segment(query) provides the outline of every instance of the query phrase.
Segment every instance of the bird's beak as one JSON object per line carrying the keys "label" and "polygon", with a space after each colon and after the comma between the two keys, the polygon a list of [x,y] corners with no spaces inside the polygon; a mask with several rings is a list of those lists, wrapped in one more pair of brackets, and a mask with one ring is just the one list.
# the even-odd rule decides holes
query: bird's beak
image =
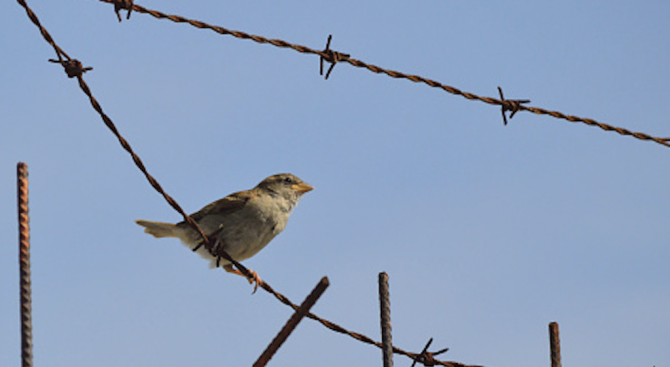
{"label": "bird's beak", "polygon": [[303,182],[303,183],[296,184],[291,186],[292,189],[300,193],[305,193],[310,191],[314,189],[311,185],[308,184]]}

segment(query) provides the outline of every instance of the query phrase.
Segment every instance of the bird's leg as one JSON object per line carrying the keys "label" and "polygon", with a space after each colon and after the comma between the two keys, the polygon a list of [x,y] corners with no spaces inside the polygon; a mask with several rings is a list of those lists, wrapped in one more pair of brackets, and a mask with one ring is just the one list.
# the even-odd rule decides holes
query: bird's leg
{"label": "bird's leg", "polygon": [[256,292],[258,287],[264,283],[256,272],[250,269],[248,269],[249,273],[250,273],[251,277],[247,278],[245,274],[244,274],[240,271],[236,269],[234,269],[232,264],[227,264],[223,266],[223,269],[227,272],[242,276],[246,278],[249,282],[251,284],[255,283],[254,290],[252,293],[253,294]]}
{"label": "bird's leg", "polygon": [[220,230],[215,232],[212,235],[208,236],[210,238],[210,242],[213,243],[213,244],[210,250],[209,249],[211,255],[216,256],[216,267],[220,267],[220,262],[221,264],[222,257],[219,253],[219,248],[222,247],[222,240],[220,236],[216,236]]}

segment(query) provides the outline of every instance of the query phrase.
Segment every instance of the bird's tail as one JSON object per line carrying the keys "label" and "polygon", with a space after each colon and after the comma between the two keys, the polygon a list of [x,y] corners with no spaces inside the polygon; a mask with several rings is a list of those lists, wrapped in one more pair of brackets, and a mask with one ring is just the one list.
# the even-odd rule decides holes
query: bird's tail
{"label": "bird's tail", "polygon": [[157,238],[164,237],[179,237],[178,227],[174,224],[168,223],[151,221],[141,220],[134,221],[139,225],[145,227],[145,232],[152,235]]}

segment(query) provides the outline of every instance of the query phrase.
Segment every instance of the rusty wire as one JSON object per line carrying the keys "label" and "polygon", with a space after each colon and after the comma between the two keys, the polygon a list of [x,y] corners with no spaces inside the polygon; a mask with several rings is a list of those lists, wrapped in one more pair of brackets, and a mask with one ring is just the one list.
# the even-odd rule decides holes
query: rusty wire
{"label": "rusty wire", "polygon": [[21,330],[21,351],[22,367],[33,367],[33,362],[32,320],[31,293],[30,251],[30,236],[29,217],[28,194],[28,169],[26,163],[20,162],[17,166],[17,188],[18,210],[19,234],[20,300]]}
{"label": "rusty wire", "polygon": [[[418,83],[422,83],[434,88],[441,89],[446,92],[463,97],[470,100],[477,100],[489,104],[503,107],[503,117],[506,123],[505,111],[510,110],[514,112],[525,111],[540,115],[547,115],[558,119],[562,119],[572,122],[580,122],[591,126],[595,126],[607,131],[613,131],[625,136],[629,136],[646,141],[652,141],[670,148],[670,138],[655,137],[645,133],[632,131],[627,129],[602,123],[590,118],[584,118],[546,109],[521,105],[523,100],[505,100],[501,94],[501,99],[481,96],[420,76],[387,69],[352,58],[347,54],[334,51],[329,48],[331,36],[329,37],[327,48],[321,51],[304,46],[290,43],[280,39],[272,39],[239,31],[232,30],[179,16],[166,14],[155,10],[151,10],[135,4],[130,7],[135,12],[147,14],[159,19],[167,19],[177,23],[186,23],[201,29],[209,29],[222,35],[229,35],[242,39],[249,39],[258,43],[271,45],[282,48],[289,48],[301,53],[318,55],[321,59],[321,74],[323,74],[323,60],[330,62],[331,66],[326,76],[327,79],[336,62],[346,62],[353,66],[366,69],[377,74],[384,74],[392,78],[405,79]],[[115,4],[120,0],[98,0],[107,3]]]}
{"label": "rusty wire", "polygon": [[[181,214],[186,222],[203,237],[203,243],[210,252],[212,251],[211,241],[194,220],[186,214],[176,201],[164,191],[156,179],[149,174],[141,159],[134,152],[131,146],[120,133],[110,118],[103,112],[102,108],[83,79],[83,71],[75,72],[73,76],[66,70],[69,77],[76,77],[82,90],[88,97],[92,106],[100,115],[103,121],[108,128],[116,137],[121,145],[131,156],[135,164],[144,175],[154,189],[161,194],[171,207]],[[55,42],[46,29],[42,26],[37,17],[24,0],[16,0],[25,9],[29,18],[39,29],[44,38],[56,51],[59,61],[63,66],[70,65],[81,65],[81,63],[69,57]],[[338,325],[307,312],[307,317],[317,321],[329,329],[349,336],[362,342],[382,348],[382,344],[362,334],[349,331]],[[276,291],[265,281],[259,285],[265,290],[273,295],[281,302],[296,310],[300,307],[291,302],[287,297]],[[250,272],[242,265],[233,259],[226,253],[222,251],[214,255],[220,256],[231,262],[248,278],[252,278]],[[423,355],[405,351],[393,346],[394,353],[406,355],[415,361]],[[470,366],[456,362],[434,361],[435,364],[451,367],[480,367],[478,366]],[[137,11],[138,6],[133,4],[133,10]]]}

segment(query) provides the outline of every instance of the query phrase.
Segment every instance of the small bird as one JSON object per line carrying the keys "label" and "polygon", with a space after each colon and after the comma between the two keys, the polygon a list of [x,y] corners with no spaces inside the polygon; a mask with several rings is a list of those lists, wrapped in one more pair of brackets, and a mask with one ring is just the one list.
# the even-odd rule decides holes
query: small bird
{"label": "small bird", "polygon": [[[290,215],[304,193],[311,191],[313,187],[292,174],[285,173],[271,176],[265,179],[252,189],[231,194],[206,206],[191,216],[198,224],[206,235],[213,240],[213,247],[211,252],[201,245],[196,252],[201,256],[210,261],[210,268],[216,268],[220,263],[227,272],[243,275],[240,271],[233,268],[232,263],[215,255],[219,249],[223,250],[239,263],[253,256],[266,246],[274,237],[284,230]],[[135,220],[138,225],[145,227],[145,232],[157,237],[177,237],[190,249],[202,243],[202,238],[187,222],[183,221],[175,224],[142,220]],[[256,272],[249,270],[254,279],[249,279],[250,283],[255,282],[254,292],[262,281]]]}

